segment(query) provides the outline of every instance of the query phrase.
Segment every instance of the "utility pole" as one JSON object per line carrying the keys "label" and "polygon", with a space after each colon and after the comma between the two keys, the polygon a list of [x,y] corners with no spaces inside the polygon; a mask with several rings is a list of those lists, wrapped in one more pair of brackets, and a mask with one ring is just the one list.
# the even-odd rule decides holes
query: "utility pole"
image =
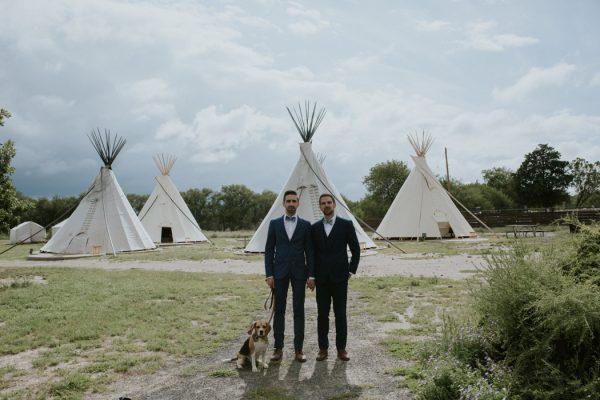
{"label": "utility pole", "polygon": [[447,149],[445,146],[445,158],[446,170],[447,188],[446,188],[449,193],[450,191],[450,181],[448,163],[448,156]]}

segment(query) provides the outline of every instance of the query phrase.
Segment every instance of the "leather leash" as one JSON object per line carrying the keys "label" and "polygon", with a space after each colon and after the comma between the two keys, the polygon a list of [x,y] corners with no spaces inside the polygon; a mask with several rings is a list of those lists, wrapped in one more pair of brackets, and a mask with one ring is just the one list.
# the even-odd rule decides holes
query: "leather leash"
{"label": "leather leash", "polygon": [[270,316],[268,320],[269,325],[270,324],[274,315],[275,307],[274,289],[272,287],[270,291],[270,292],[266,299],[264,303],[263,308],[265,311],[271,311]]}

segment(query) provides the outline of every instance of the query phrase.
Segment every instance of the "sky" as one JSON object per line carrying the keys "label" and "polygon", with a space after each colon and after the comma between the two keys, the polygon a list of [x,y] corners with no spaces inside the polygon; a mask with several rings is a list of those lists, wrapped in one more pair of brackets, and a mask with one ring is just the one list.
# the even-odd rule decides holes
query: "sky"
{"label": "sky", "polygon": [[286,110],[308,100],[328,111],[313,139],[313,151],[325,157],[323,167],[339,191],[353,201],[366,195],[362,180],[375,164],[391,160],[402,160],[412,169],[412,149],[406,136],[423,132],[435,138],[426,158],[434,173],[445,175],[444,148],[448,151],[450,176],[463,182],[482,182],[482,170],[497,167],[517,169],[526,155],[542,143],[555,147],[567,161],[580,157],[592,162],[600,159],[600,2],[595,0],[435,0],[401,1],[386,0],[288,1],[266,0],[222,1],[174,0],[0,0],[0,107],[13,113],[0,130],[0,143],[11,138],[16,146],[14,182],[17,190],[31,197],[77,195],[87,190],[102,164],[87,137],[94,129],[107,130],[128,140],[112,167],[125,193],[150,194],[158,171],[151,156],[166,153],[178,158],[170,176],[180,191],[203,187],[219,190],[223,185],[242,184],[257,192],[265,190],[280,191],[299,158],[299,136]]}

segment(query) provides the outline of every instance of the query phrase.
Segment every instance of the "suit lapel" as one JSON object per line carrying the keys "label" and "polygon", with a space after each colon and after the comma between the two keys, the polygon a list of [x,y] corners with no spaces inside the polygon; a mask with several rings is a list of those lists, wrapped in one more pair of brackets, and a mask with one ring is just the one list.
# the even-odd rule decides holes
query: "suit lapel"
{"label": "suit lapel", "polygon": [[284,217],[283,215],[279,220],[279,224],[278,224],[281,236],[282,235],[289,243],[289,239],[285,228]]}
{"label": "suit lapel", "polygon": [[[296,226],[292,235],[292,238],[290,239],[294,239],[299,232],[299,231],[301,228],[301,222],[299,218],[297,216]],[[286,235],[287,237],[287,232]],[[291,243],[291,240],[290,241]]]}

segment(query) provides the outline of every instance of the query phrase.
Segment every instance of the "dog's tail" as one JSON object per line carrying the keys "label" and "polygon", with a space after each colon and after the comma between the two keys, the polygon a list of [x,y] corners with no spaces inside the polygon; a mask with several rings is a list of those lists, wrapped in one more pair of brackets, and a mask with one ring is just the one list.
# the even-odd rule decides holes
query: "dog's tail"
{"label": "dog's tail", "polygon": [[237,356],[229,359],[223,359],[222,362],[225,363],[229,363],[237,360],[238,358]]}

